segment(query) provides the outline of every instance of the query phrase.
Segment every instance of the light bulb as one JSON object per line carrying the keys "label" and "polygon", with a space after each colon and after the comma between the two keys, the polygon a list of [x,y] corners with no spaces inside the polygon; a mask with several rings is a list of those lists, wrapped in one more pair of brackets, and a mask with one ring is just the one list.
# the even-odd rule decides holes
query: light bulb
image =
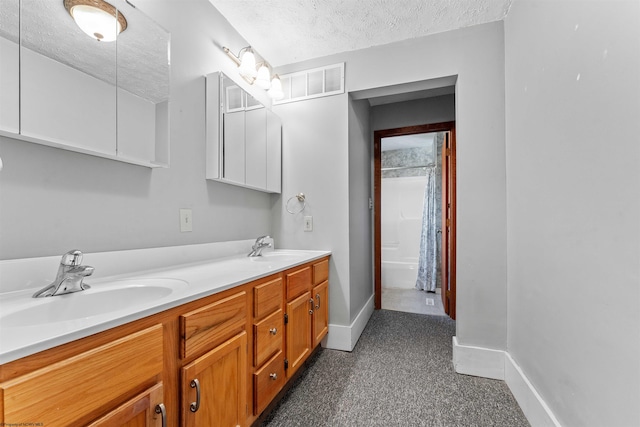
{"label": "light bulb", "polygon": [[251,49],[247,49],[243,55],[242,54],[241,62],[239,66],[239,72],[241,76],[248,78],[254,78],[257,76],[256,65],[255,57]]}
{"label": "light bulb", "polygon": [[103,41],[107,42],[116,40],[117,35],[122,31],[122,27],[115,16],[99,8],[87,5],[76,5],[71,8],[70,12],[76,23],[85,34],[99,41]]}
{"label": "light bulb", "polygon": [[282,84],[278,75],[275,75],[271,81],[271,87],[268,92],[268,94],[272,99],[276,100],[280,99],[284,97],[284,93],[282,88]]}
{"label": "light bulb", "polygon": [[262,64],[258,70],[256,79],[255,84],[262,89],[267,90],[271,87],[271,77],[269,69],[265,64]]}

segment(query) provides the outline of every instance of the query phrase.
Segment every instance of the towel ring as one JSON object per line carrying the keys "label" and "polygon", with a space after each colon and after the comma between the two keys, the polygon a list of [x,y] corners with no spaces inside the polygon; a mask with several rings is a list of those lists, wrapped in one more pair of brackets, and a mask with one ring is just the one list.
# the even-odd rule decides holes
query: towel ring
{"label": "towel ring", "polygon": [[[286,203],[286,209],[288,213],[292,214],[296,214],[301,212],[305,209],[306,205],[305,195],[303,193],[299,193],[299,194],[293,196],[288,199]],[[294,199],[295,198],[297,198],[298,202],[302,203],[302,207],[298,210],[296,211],[292,211],[289,207],[290,201]]]}

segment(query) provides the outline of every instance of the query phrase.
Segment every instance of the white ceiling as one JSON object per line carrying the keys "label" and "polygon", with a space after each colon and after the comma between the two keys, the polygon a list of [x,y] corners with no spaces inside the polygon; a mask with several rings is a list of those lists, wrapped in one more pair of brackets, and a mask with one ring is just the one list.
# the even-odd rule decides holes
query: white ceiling
{"label": "white ceiling", "polygon": [[[274,67],[329,55],[390,43],[504,19],[513,0],[209,0],[254,49]],[[243,46],[227,46],[237,53]]]}

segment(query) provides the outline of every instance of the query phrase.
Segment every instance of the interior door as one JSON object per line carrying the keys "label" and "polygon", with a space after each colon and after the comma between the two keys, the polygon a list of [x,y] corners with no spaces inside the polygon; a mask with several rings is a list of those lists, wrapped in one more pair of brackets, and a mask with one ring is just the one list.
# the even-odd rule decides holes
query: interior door
{"label": "interior door", "polygon": [[450,131],[445,133],[445,139],[442,151],[442,219],[441,228],[442,232],[441,257],[441,265],[442,283],[441,294],[444,311],[453,319],[455,319],[456,313],[456,306],[455,291],[456,287],[455,276],[455,244],[456,240],[455,235],[455,209],[455,128]]}

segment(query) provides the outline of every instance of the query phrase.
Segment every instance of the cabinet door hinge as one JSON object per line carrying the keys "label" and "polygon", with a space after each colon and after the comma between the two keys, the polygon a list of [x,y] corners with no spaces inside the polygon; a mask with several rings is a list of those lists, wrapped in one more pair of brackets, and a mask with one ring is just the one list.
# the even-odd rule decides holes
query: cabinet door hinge
{"label": "cabinet door hinge", "polygon": [[284,362],[284,369],[286,370],[288,369],[288,365],[289,365],[288,359],[285,359]]}
{"label": "cabinet door hinge", "polygon": [[288,314],[285,313],[284,316],[284,324],[288,324]]}

